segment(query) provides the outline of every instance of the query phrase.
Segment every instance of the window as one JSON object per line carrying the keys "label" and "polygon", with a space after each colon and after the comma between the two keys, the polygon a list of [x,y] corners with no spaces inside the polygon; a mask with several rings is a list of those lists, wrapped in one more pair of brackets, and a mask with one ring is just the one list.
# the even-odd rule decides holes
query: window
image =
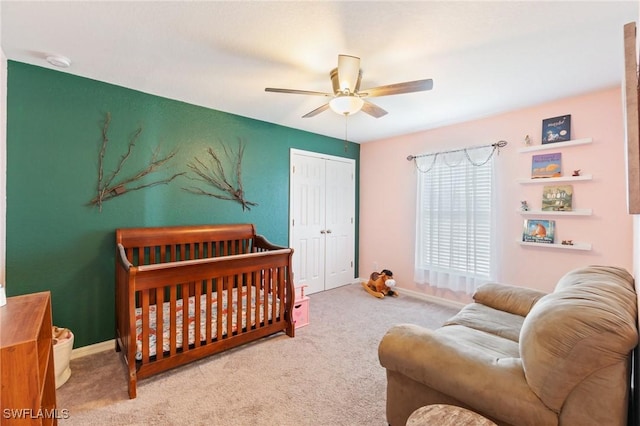
{"label": "window", "polygon": [[416,232],[415,282],[472,294],[479,285],[493,279],[495,234],[493,223],[493,162],[493,147],[489,146],[415,158],[418,170]]}

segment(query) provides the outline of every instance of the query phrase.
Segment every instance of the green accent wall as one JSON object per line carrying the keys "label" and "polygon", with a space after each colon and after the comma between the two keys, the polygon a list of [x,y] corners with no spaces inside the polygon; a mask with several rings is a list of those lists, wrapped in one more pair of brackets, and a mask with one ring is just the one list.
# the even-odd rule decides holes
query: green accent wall
{"label": "green accent wall", "polygon": [[[8,296],[51,290],[54,324],[72,329],[75,335],[75,346],[80,347],[114,338],[114,242],[115,228],[217,223],[254,223],[258,232],[277,244],[288,245],[289,197],[289,155],[292,147],[356,160],[356,177],[359,170],[359,145],[344,141],[189,104],[93,80],[14,61],[8,61],[7,158],[7,208],[6,275]],[[155,172],[132,184],[127,188],[164,179],[183,171],[194,177],[186,165],[197,158],[207,162],[209,147],[224,157],[223,146],[237,150],[240,139],[245,145],[241,176],[246,200],[259,204],[244,212],[239,203],[189,193],[182,188],[194,186],[207,190],[214,189],[181,175],[170,183],[126,193],[103,203],[101,210],[87,203],[97,195],[99,163],[103,124],[107,113],[112,114],[103,169],[105,178],[115,170],[135,131],[141,127],[142,132],[116,180],[131,176],[147,166],[156,149],[160,158],[177,149],[176,156]],[[225,163],[225,171],[231,176],[231,163]],[[359,187],[356,180],[356,218]]]}

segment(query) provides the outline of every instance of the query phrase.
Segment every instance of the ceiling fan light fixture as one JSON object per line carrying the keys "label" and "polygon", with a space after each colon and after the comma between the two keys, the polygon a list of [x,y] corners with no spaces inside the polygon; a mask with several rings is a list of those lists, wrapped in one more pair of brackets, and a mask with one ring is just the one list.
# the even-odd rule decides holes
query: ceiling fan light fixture
{"label": "ceiling fan light fixture", "polygon": [[360,97],[352,95],[346,95],[342,96],[338,96],[332,99],[329,103],[330,108],[335,112],[341,115],[351,115],[361,110],[362,106],[364,105],[364,101]]}

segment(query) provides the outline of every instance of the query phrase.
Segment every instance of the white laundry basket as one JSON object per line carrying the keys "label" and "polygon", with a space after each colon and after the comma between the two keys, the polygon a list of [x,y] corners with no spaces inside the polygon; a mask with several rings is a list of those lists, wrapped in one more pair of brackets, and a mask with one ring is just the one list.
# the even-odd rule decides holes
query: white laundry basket
{"label": "white laundry basket", "polygon": [[55,378],[56,389],[63,385],[69,379],[71,372],[69,364],[74,342],[74,335],[70,330],[66,330],[66,333],[57,338],[54,335],[54,346],[53,344],[54,354]]}

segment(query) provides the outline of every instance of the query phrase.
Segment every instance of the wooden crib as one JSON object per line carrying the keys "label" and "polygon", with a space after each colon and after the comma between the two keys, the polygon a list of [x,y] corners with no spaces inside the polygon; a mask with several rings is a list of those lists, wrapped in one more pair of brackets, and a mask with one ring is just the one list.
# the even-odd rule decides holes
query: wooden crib
{"label": "wooden crib", "polygon": [[295,295],[291,270],[292,249],[273,245],[256,233],[253,224],[234,224],[116,229],[116,351],[121,352],[128,371],[128,390],[130,398],[135,398],[137,380],[243,344],[282,331],[291,337],[295,336],[292,314]]}

